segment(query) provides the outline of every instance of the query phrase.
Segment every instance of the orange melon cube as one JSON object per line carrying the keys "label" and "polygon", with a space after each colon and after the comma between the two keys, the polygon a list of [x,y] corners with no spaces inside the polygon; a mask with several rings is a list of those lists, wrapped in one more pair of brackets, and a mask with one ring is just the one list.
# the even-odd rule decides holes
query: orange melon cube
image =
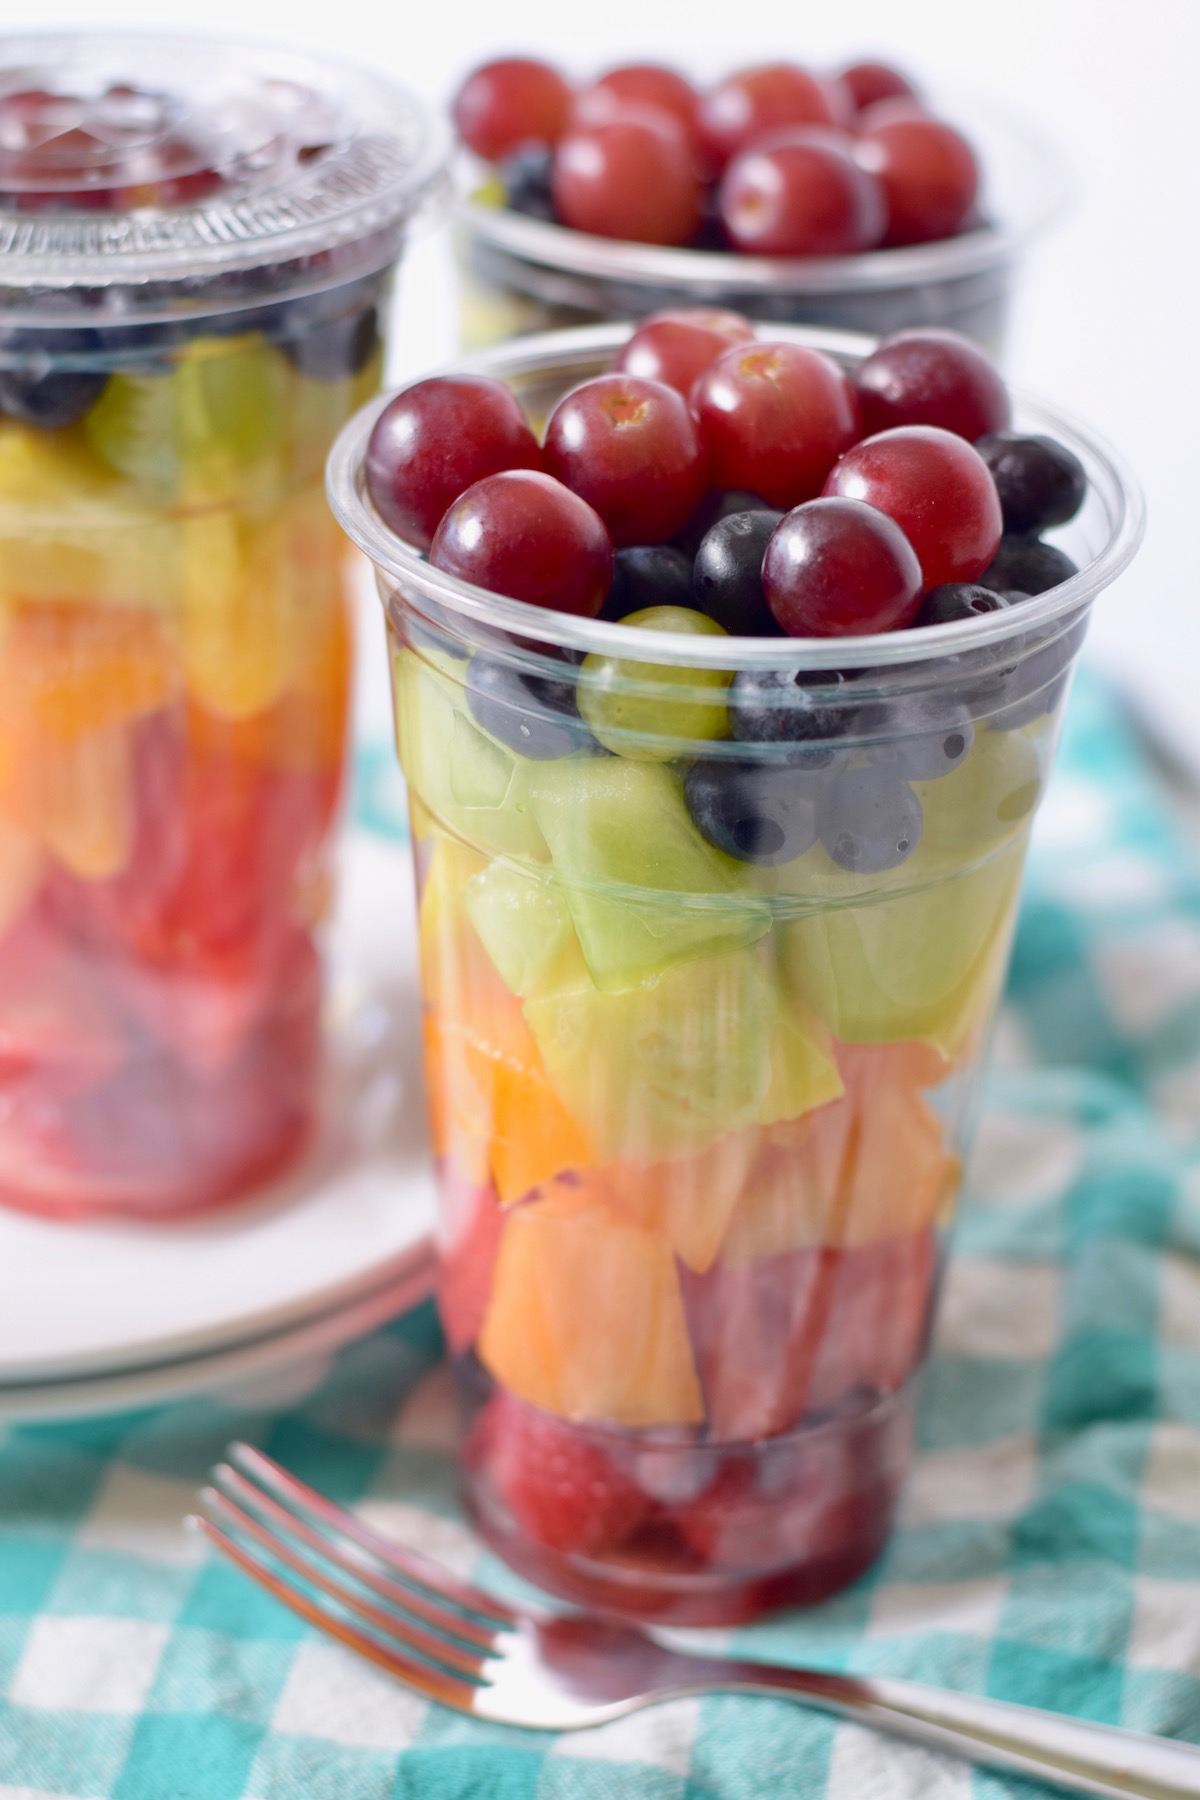
{"label": "orange melon cube", "polygon": [[697,1424],[703,1417],[702,1399],[691,1352],[675,1260],[668,1244],[656,1233],[623,1221],[604,1207],[558,1194],[513,1210],[506,1219],[494,1270],[491,1299],[477,1346],[483,1364],[498,1381],[521,1398],[566,1418],[605,1421],[625,1426]]}
{"label": "orange melon cube", "polygon": [[947,1214],[957,1189],[961,1164],[946,1148],[942,1122],[921,1091],[945,1078],[947,1065],[927,1043],[838,1046],[837,1061],[846,1088],[841,1098],[797,1120],[763,1129],[760,1154],[746,1184],[720,1251],[722,1261],[738,1263],[823,1244],[851,1248],[924,1231]]}

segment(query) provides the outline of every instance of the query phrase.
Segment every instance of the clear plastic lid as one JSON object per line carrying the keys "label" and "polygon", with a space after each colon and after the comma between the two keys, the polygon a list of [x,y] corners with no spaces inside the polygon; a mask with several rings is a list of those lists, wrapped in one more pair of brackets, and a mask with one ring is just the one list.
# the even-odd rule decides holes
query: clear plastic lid
{"label": "clear plastic lid", "polygon": [[207,35],[118,32],[0,35],[0,308],[20,310],[36,299],[39,313],[115,307],[123,313],[174,310],[181,300],[217,302],[243,292],[320,286],[383,266],[395,255],[403,227],[444,181],[449,145],[443,126],[413,93],[367,69],[273,45]]}

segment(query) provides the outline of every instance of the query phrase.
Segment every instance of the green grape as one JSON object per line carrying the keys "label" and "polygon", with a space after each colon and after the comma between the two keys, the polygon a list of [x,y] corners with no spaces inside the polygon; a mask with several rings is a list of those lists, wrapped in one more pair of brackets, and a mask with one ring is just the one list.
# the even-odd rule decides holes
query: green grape
{"label": "green grape", "polygon": [[255,334],[236,339],[193,339],[170,371],[162,373],[117,372],[83,423],[93,450],[108,466],[163,495],[198,501],[225,499],[243,491],[248,478],[278,454],[290,429],[293,376],[284,358]]}
{"label": "green grape", "polygon": [[[592,654],[582,664],[578,695],[579,710],[600,743],[615,754],[640,761],[668,761],[686,751],[687,743],[727,737],[729,729],[725,694],[732,680],[732,671],[653,663]],[[703,613],[680,607],[657,605],[631,614],[621,621],[623,626],[690,636],[727,636],[723,628]]]}

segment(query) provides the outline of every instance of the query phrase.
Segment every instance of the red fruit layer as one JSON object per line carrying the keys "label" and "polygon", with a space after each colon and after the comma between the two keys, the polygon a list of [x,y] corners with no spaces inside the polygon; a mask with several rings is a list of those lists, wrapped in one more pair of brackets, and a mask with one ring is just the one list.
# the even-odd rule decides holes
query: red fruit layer
{"label": "red fruit layer", "polygon": [[872,1396],[897,1391],[920,1361],[930,1315],[937,1264],[933,1233],[844,1250],[817,1247],[732,1265],[716,1264],[701,1276],[681,1266],[680,1273],[691,1341],[704,1393],[710,1434],[715,1441],[752,1441],[792,1430],[805,1414],[831,1407],[858,1393]]}
{"label": "red fruit layer", "polygon": [[524,1533],[543,1546],[588,1556],[609,1552],[624,1542],[647,1517],[653,1504],[592,1436],[582,1434],[565,1421],[528,1406],[499,1390],[479,1415],[463,1454],[467,1466],[484,1469],[501,1502]]}
{"label": "red fruit layer", "polygon": [[493,1272],[505,1218],[492,1187],[473,1184],[460,1174],[448,1158],[439,1162],[438,1288],[437,1293],[438,1313],[451,1351],[457,1353],[469,1349],[479,1334],[491,1295]]}
{"label": "red fruit layer", "polygon": [[56,865],[0,947],[0,1201],[70,1217],[95,1211],[159,1214],[216,1203],[296,1155],[312,1124],[319,1060],[320,969],[310,933],[327,900],[323,851],[338,799],[338,766],[280,768],[237,754],[240,727],[180,708],[148,716],[133,732],[133,832],[127,867],[112,880],[83,881]]}
{"label": "red fruit layer", "polygon": [[[537,1506],[519,1512],[511,1499],[512,1475],[521,1439],[502,1451],[493,1431],[471,1434],[466,1469],[468,1502],[480,1531],[512,1567],[555,1594],[585,1606],[665,1623],[704,1625],[742,1623],[780,1605],[817,1603],[845,1586],[869,1566],[885,1545],[910,1450],[913,1396],[909,1390],[863,1417],[721,1456],[685,1446],[647,1448],[633,1436],[604,1456],[596,1518],[613,1519],[622,1536],[604,1551],[552,1540],[543,1534]],[[635,1502],[609,1515],[604,1509],[623,1468],[633,1471],[651,1455],[657,1470],[656,1493],[668,1485],[661,1474],[673,1454],[679,1459],[679,1488],[686,1489],[693,1464],[707,1469],[707,1484],[700,1493],[671,1504],[650,1496],[641,1517],[630,1527]],[[586,1452],[596,1451],[597,1437],[555,1420],[560,1449],[570,1437]],[[507,1424],[511,1401],[497,1394],[479,1419]],[[549,1518],[558,1532],[575,1521],[551,1504]],[[573,1467],[585,1471],[591,1464],[582,1456]]]}

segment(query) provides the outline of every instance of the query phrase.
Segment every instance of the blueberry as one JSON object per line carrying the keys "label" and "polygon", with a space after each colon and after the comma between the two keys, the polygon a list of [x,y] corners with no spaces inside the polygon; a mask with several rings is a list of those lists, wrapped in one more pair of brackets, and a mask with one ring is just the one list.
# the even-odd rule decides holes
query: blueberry
{"label": "blueberry", "polygon": [[1087,622],[1085,615],[1064,631],[1053,625],[1049,630],[1058,632],[1057,636],[1042,639],[1033,646],[1026,641],[1026,653],[1009,674],[996,703],[997,710],[990,722],[992,729],[1002,731],[1017,729],[1053,711],[1062,699],[1069,681],[1071,666],[1085,635]]}
{"label": "blueberry", "polygon": [[982,616],[1007,608],[1011,603],[1007,596],[977,584],[947,583],[931,589],[923,598],[920,609],[912,623],[913,628],[951,623]]}
{"label": "blueberry", "polygon": [[325,320],[296,335],[282,338],[280,347],[294,367],[304,376],[317,380],[334,381],[360,373],[376,352],[381,342],[377,309],[372,306],[355,313]]}
{"label": "blueberry", "polygon": [[616,623],[633,612],[650,607],[664,605],[693,609],[691,568],[687,558],[678,550],[668,545],[651,545],[621,549],[615,553],[613,582],[598,616],[603,620]]}
{"label": "blueberry", "polygon": [[929,781],[942,777],[960,765],[973,745],[974,731],[967,704],[936,694],[898,696],[870,709],[872,730],[893,734],[887,740],[872,747],[868,754],[873,764],[891,764],[907,780]]}
{"label": "blueberry", "polygon": [[553,153],[549,146],[536,142],[529,142],[521,145],[501,161],[498,172],[509,208],[523,215],[554,222],[555,216],[552,194],[552,175]]}
{"label": "blueberry", "polygon": [[814,845],[818,835],[819,781],[794,768],[719,760],[695,762],[685,777],[684,794],[689,813],[698,831],[711,845],[741,862],[766,866],[789,863]]}
{"label": "blueberry", "polygon": [[37,374],[0,369],[0,413],[41,428],[56,429],[75,423],[87,413],[99,398],[107,383],[107,373],[67,370]]}
{"label": "blueberry", "polygon": [[783,635],[765,600],[761,576],[765,547],[784,515],[778,511],[762,509],[731,513],[712,525],[698,546],[692,572],[692,586],[696,606],[733,635]]}
{"label": "blueberry", "polygon": [[834,863],[853,873],[876,874],[898,867],[916,850],[923,831],[923,812],[919,801],[899,772],[890,764],[873,764],[843,771],[831,779],[823,797],[819,836]]}
{"label": "blueberry", "polygon": [[974,446],[990,468],[1000,497],[1005,532],[1015,534],[1033,535],[1071,520],[1080,509],[1087,491],[1087,477],[1083,464],[1070,450],[1050,437],[1000,432],[982,436]]}
{"label": "blueberry", "polygon": [[1002,538],[995,558],[979,579],[982,586],[1011,596],[1017,593],[1034,597],[1064,582],[1078,572],[1076,564],[1062,551],[1037,539],[1006,535]]}
{"label": "blueberry", "polygon": [[746,670],[736,673],[728,697],[730,728],[732,737],[744,743],[779,743],[791,746],[795,760],[815,769],[833,762],[836,752],[832,742],[850,732],[858,709],[852,705],[843,707],[827,689],[841,690],[849,685],[840,671]]}
{"label": "blueberry", "polygon": [[579,718],[574,686],[569,682],[527,673],[477,653],[468,666],[466,681],[466,702],[475,721],[489,734],[523,756],[535,760],[555,760],[592,747],[591,736]]}
{"label": "blueberry", "polygon": [[743,489],[711,490],[704,498],[690,520],[675,535],[671,542],[691,561],[695,556],[704,537],[711,528],[722,519],[738,512],[770,510],[768,503],[752,491]]}

